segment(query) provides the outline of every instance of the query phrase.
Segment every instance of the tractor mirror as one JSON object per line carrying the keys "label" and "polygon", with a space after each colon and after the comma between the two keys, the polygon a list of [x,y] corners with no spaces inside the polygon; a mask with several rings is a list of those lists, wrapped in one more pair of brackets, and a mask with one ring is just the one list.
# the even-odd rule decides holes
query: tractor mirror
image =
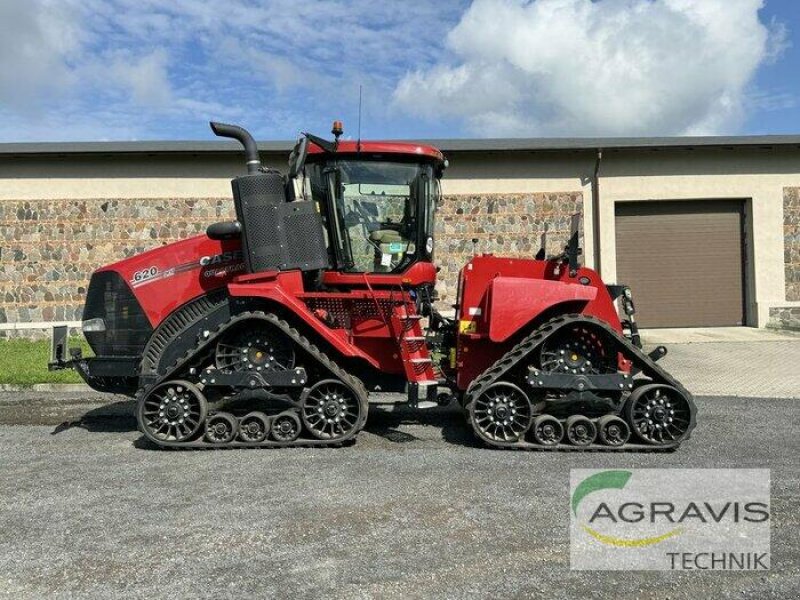
{"label": "tractor mirror", "polygon": [[570,242],[574,237],[576,241],[578,239],[581,216],[581,213],[576,213],[571,216],[570,229]]}
{"label": "tractor mirror", "polygon": [[292,151],[289,158],[289,168],[288,177],[292,179],[296,178],[303,170],[308,152],[308,137],[304,135],[298,141]]}
{"label": "tractor mirror", "polygon": [[545,224],[544,229],[541,235],[540,242],[540,248],[535,257],[536,260],[543,260],[546,258],[547,246],[547,233],[549,228],[549,224]]}
{"label": "tractor mirror", "polygon": [[569,265],[570,274],[574,276],[579,266],[578,261],[578,257],[581,253],[581,249],[579,247],[579,230],[581,218],[581,213],[572,214],[570,229],[570,236],[566,250],[567,257]]}
{"label": "tractor mirror", "polygon": [[581,253],[581,250],[578,246],[578,234],[581,222],[581,213],[575,213],[570,221],[569,234],[569,241],[567,244],[567,260],[569,263],[569,269],[570,275],[574,277],[578,270],[578,257]]}

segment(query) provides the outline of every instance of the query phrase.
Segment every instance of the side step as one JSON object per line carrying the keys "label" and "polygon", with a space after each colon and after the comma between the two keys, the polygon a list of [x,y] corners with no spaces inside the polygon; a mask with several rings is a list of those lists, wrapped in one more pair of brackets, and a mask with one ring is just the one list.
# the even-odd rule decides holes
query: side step
{"label": "side step", "polygon": [[426,399],[430,392],[421,393],[416,389],[429,387],[427,382],[437,382],[433,361],[426,343],[426,339],[420,323],[421,315],[412,313],[413,307],[406,304],[393,306],[391,317],[391,331],[395,338],[409,386],[409,403],[413,406],[417,406],[419,401],[424,395]]}

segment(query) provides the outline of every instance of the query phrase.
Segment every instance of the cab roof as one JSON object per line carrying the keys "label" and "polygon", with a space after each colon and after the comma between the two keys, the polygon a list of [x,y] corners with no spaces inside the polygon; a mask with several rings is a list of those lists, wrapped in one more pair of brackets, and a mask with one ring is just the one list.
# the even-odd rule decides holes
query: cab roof
{"label": "cab roof", "polygon": [[[441,162],[445,161],[441,151],[430,145],[403,142],[381,141],[364,141],[340,140],[335,154],[344,154],[351,155],[364,154],[401,155],[407,157],[421,157]],[[312,142],[309,146],[309,158],[325,154],[324,150]]]}

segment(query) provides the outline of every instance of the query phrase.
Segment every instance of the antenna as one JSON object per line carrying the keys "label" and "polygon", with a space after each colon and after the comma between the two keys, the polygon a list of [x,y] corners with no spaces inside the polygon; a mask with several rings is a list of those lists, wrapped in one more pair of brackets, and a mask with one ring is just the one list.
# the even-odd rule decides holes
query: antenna
{"label": "antenna", "polygon": [[360,83],[359,88],[359,93],[358,116],[358,127],[357,148],[357,152],[361,152],[361,126],[362,104],[362,89],[363,87]]}

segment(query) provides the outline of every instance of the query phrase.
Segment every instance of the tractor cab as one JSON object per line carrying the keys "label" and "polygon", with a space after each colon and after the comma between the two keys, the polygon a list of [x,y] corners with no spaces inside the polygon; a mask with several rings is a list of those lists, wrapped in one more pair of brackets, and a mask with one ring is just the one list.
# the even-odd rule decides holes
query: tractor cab
{"label": "tractor cab", "polygon": [[214,240],[241,239],[246,273],[294,270],[321,274],[323,283],[332,286],[421,287],[435,284],[434,249],[434,213],[440,195],[440,180],[447,163],[440,151],[430,146],[396,142],[340,141],[341,123],[335,122],[333,131],[335,142],[306,133],[300,138],[290,154],[288,174],[261,166],[256,145],[249,133],[237,126],[211,123],[216,135],[238,139],[246,149],[248,174],[235,178],[232,183],[237,220],[209,226],[207,234]]}
{"label": "tractor cab", "polygon": [[[332,270],[343,276],[359,274],[362,282],[364,274],[395,275],[398,283],[409,270],[422,263],[432,266],[434,246],[434,213],[441,194],[440,180],[447,163],[441,153],[433,147],[407,143],[338,141],[342,126],[335,124],[333,131],[337,141],[330,142],[308,134],[298,142],[290,162],[290,177],[294,176],[298,182],[295,186],[304,199],[313,201],[319,209],[324,225]],[[430,279],[432,270],[417,266],[411,274],[427,273],[425,279]]]}

